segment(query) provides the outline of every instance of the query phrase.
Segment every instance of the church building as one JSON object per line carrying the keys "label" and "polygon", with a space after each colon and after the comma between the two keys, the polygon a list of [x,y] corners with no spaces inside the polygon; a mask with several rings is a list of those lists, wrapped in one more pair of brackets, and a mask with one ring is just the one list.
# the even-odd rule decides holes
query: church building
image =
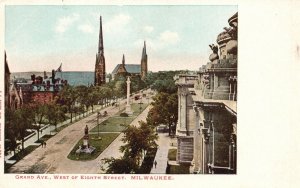
{"label": "church building", "polygon": [[114,80],[119,76],[134,76],[132,77],[138,76],[143,80],[144,80],[147,74],[147,59],[146,46],[146,42],[144,42],[144,45],[142,53],[141,64],[125,64],[125,57],[123,53],[123,55],[122,64],[118,64],[114,69],[112,72],[112,79]]}
{"label": "church building", "polygon": [[102,24],[102,18],[100,15],[100,24],[99,39],[98,48],[98,52],[96,55],[95,72],[95,78],[94,85],[96,86],[100,86],[106,83],[105,63],[104,50],[103,41]]}

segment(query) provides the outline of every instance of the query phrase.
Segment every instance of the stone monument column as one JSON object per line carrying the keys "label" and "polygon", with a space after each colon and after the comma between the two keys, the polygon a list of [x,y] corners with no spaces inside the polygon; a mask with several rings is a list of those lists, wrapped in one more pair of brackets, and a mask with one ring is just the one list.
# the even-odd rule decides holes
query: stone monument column
{"label": "stone monument column", "polygon": [[84,130],[83,145],[84,148],[89,148],[89,138],[88,131],[88,127],[87,124]]}
{"label": "stone monument column", "polygon": [[126,84],[127,82],[127,98],[126,111],[125,112],[130,115],[134,114],[133,113],[131,109],[130,102],[130,86],[131,80],[130,82],[130,78],[128,75],[127,79]]}

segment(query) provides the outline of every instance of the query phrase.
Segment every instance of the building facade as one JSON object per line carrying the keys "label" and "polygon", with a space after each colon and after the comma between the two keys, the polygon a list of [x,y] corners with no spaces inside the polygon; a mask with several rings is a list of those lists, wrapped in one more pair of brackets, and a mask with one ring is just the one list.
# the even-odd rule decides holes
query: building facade
{"label": "building facade", "polygon": [[236,173],[236,169],[237,149],[236,145],[237,133],[237,109],[236,105],[237,97],[237,43],[238,15],[236,12],[228,21],[230,27],[218,35],[217,40],[218,46],[213,44],[209,45],[213,52],[209,57],[210,62],[200,68],[198,74],[193,76],[189,75],[178,75],[176,78],[176,83],[178,87],[178,98],[179,102],[178,109],[177,141],[178,145],[177,152],[177,162],[180,164],[190,164],[190,173],[213,174],[229,174]]}
{"label": "building facade", "polygon": [[10,103],[10,99],[9,101],[10,97],[9,93],[10,87],[10,75],[11,75],[7,61],[6,51],[5,53],[4,51],[4,57],[5,75],[4,80],[5,78],[5,107],[8,107]]}
{"label": "building facade", "polygon": [[106,79],[105,64],[104,50],[103,41],[102,24],[102,18],[100,15],[100,22],[99,39],[98,48],[98,52],[96,55],[95,72],[95,78],[94,85],[96,86],[100,86],[106,83]]}

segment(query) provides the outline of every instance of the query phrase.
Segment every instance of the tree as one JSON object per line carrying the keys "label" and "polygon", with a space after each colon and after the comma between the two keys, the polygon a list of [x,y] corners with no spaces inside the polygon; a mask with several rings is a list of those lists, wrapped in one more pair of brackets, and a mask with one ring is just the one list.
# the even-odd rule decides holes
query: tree
{"label": "tree", "polygon": [[154,126],[158,126],[159,124],[163,124],[168,125],[169,129],[169,135],[171,135],[171,132],[175,132],[175,126],[177,122],[178,118],[178,98],[177,93],[170,94],[166,93],[160,92],[152,99],[155,100],[151,103],[153,107],[152,108],[149,112],[147,118],[148,125],[149,124]]}
{"label": "tree", "polygon": [[177,90],[177,88],[173,79],[166,79],[162,80],[156,80],[153,84],[151,88],[154,90],[159,91],[157,92],[171,93],[175,93]]}
{"label": "tree", "polygon": [[95,88],[96,87],[90,87],[89,90],[88,97],[89,103],[92,108],[92,113],[94,109],[94,105],[97,104],[98,104],[99,98],[97,91]]}
{"label": "tree", "polygon": [[124,143],[124,145],[120,147],[120,151],[123,152],[123,157],[118,159],[113,158],[103,159],[108,164],[108,168],[107,173],[134,173],[138,172],[139,167],[141,163],[141,159],[145,156],[147,151],[151,148],[157,147],[156,141],[158,137],[155,133],[153,127],[146,124],[144,121],[139,122],[139,127],[134,126],[130,126],[125,130],[123,131],[124,133],[122,140]]}
{"label": "tree", "polygon": [[130,158],[135,159],[136,163],[140,165],[140,159],[145,155],[147,150],[150,148],[156,147],[157,145],[155,141],[158,138],[153,129],[153,127],[149,126],[145,123],[145,122],[141,121],[139,123],[139,127],[134,126],[130,126],[124,131],[124,135],[122,139],[121,140],[125,143],[124,145],[120,147],[120,151],[123,152],[125,157],[129,157]]}
{"label": "tree", "polygon": [[14,152],[15,155],[15,151],[19,144],[17,142],[18,133],[16,129],[14,128],[16,127],[15,125],[17,121],[17,117],[15,113],[10,108],[6,108],[5,111],[5,146],[5,150],[6,152],[9,151],[9,150]]}
{"label": "tree", "polygon": [[14,111],[15,115],[15,126],[16,132],[18,136],[18,140],[21,140],[22,152],[24,149],[24,139],[26,135],[26,129],[28,129],[32,127],[32,125],[34,122],[35,114],[34,116],[33,110],[31,106],[23,106],[23,107]]}
{"label": "tree", "polygon": [[46,116],[47,119],[49,124],[55,126],[55,131],[57,131],[57,124],[65,120],[66,118],[66,116],[63,110],[63,107],[60,105],[55,103],[55,101],[52,101],[48,106],[48,110]]}
{"label": "tree", "polygon": [[[83,109],[83,114],[84,116],[85,109],[87,110],[90,105],[90,103],[88,95],[90,90],[89,87],[82,85],[75,87],[75,91],[77,95],[77,99],[76,101],[78,102],[81,107],[81,109]],[[84,108],[82,108],[83,105],[85,108],[84,110]]]}
{"label": "tree", "polygon": [[134,160],[134,159],[123,156],[122,158],[116,159],[112,157],[111,158],[107,158],[103,159],[104,163],[108,164],[108,169],[107,167],[106,173],[111,174],[129,174],[134,173],[138,171],[139,167]]}
{"label": "tree", "polygon": [[76,100],[78,96],[74,88],[75,87],[69,86],[71,85],[67,85],[60,91],[59,96],[59,101],[61,105],[65,105],[67,107],[67,111],[69,112],[71,116],[70,118],[72,124],[72,120],[74,108]]}
{"label": "tree", "polygon": [[46,104],[34,104],[33,110],[34,116],[33,121],[34,119],[34,123],[33,127],[37,132],[37,139],[39,142],[39,135],[41,127],[41,126],[44,122],[45,121],[48,109],[48,105]]}

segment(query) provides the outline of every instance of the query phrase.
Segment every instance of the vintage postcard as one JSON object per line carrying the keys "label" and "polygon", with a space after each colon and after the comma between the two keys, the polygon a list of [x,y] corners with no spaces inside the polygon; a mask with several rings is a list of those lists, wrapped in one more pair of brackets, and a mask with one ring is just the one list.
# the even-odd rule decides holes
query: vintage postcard
{"label": "vintage postcard", "polygon": [[[261,174],[260,168],[265,170],[267,166],[256,166],[262,152],[275,147],[259,147],[254,137],[246,138],[254,135],[261,139],[268,139],[268,132],[262,132],[257,135],[251,131],[257,121],[266,126],[262,113],[270,113],[274,104],[267,101],[263,97],[268,96],[257,82],[271,79],[265,75],[265,64],[255,69],[249,65],[257,66],[257,59],[264,61],[266,57],[256,52],[262,36],[267,34],[246,29],[253,23],[253,17],[257,18],[256,12],[251,9],[253,16],[248,15],[247,2],[240,4],[233,2],[224,4],[192,1],[185,3],[181,1],[172,4],[164,2],[151,3],[146,1],[142,3],[72,2],[59,1],[54,3],[14,3],[2,2],[3,22],[3,61],[0,93],[1,97],[1,127],[0,132],[1,158],[1,187],[14,187],[29,183],[33,186],[46,186],[57,185],[78,186],[87,184],[95,186],[153,187],[185,185],[181,182],[193,182],[192,188],[202,182],[204,187],[252,187],[257,184],[259,188],[265,184],[251,181],[251,174]],[[279,17],[277,21],[282,21],[287,16],[281,15],[277,5],[266,14]],[[264,27],[274,28],[274,24],[265,22],[268,17],[257,21]],[[280,182],[275,185],[267,180],[266,187],[281,187],[278,185],[291,185]],[[278,177],[276,169],[269,177]],[[283,4],[282,9],[288,8],[292,3]],[[279,45],[285,46],[279,38]],[[241,11],[243,20],[239,18]],[[264,156],[262,161],[269,159]],[[261,130],[270,130],[266,127]],[[243,41],[241,47],[239,41]]]}

